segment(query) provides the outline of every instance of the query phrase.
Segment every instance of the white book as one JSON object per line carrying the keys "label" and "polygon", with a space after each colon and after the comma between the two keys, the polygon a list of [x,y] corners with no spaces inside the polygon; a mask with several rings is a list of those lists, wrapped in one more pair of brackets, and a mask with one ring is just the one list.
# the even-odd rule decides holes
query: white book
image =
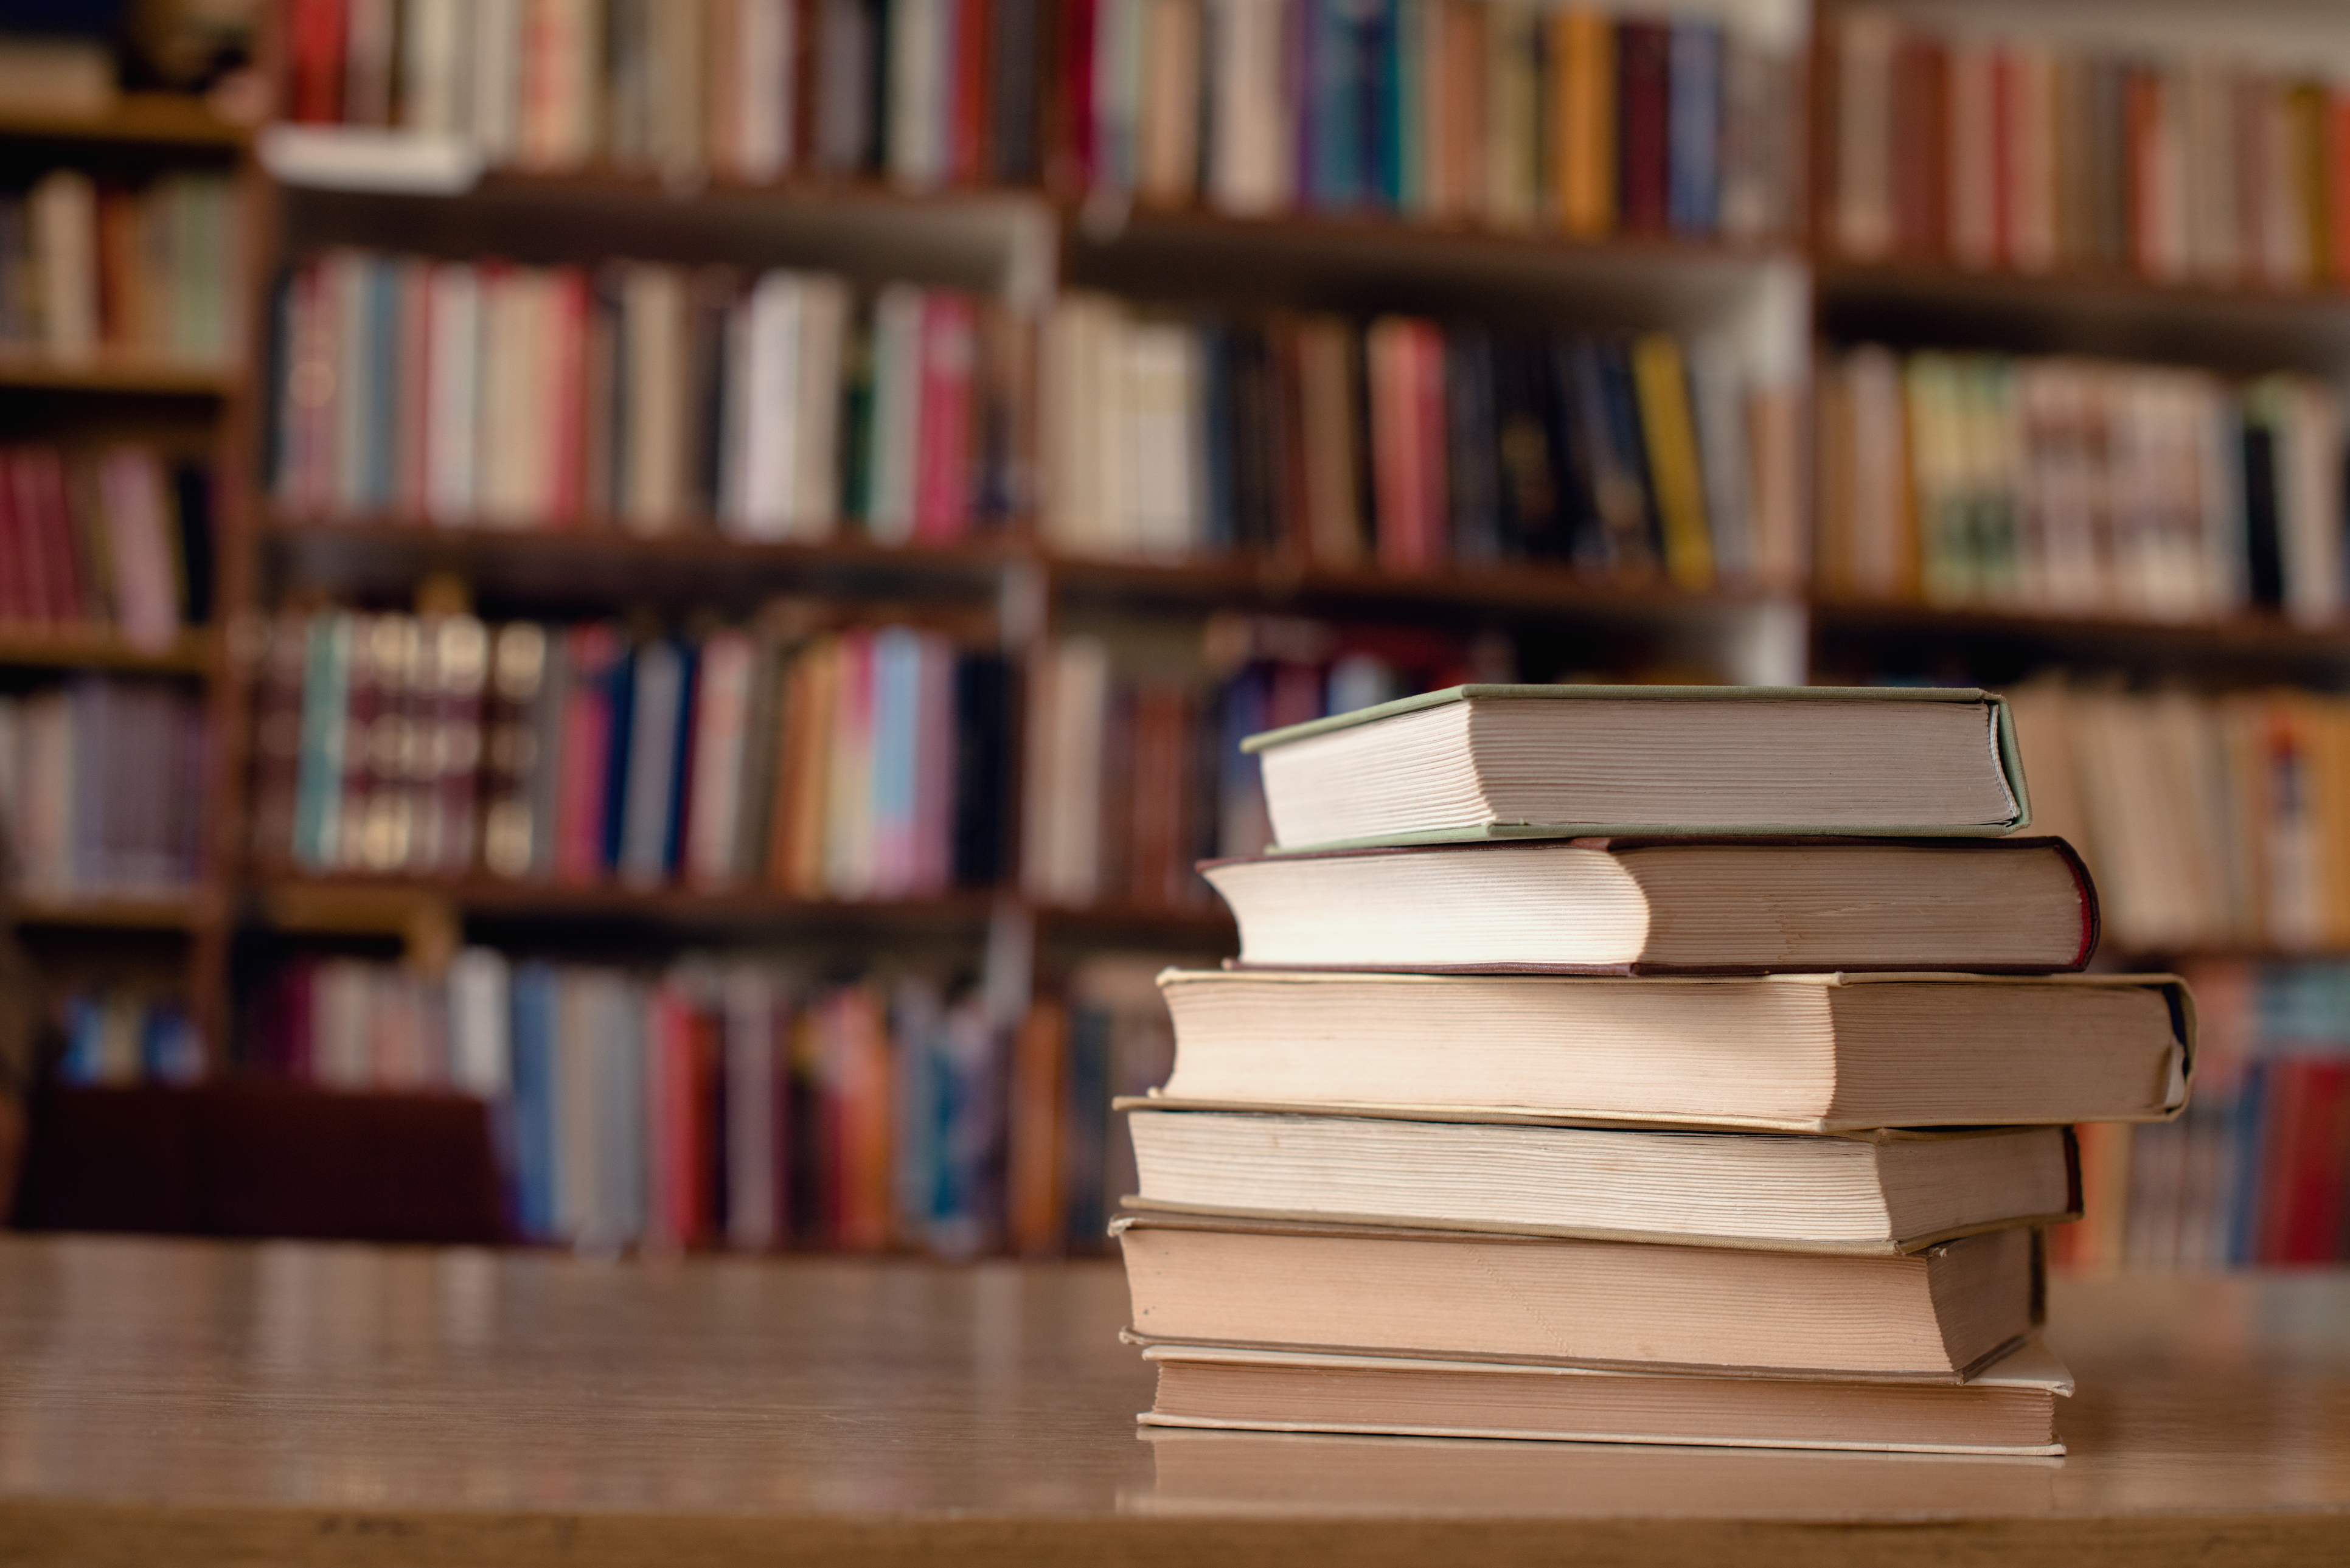
{"label": "white book", "polygon": [[483,278],[480,411],[476,497],[480,519],[494,525],[516,526],[531,523],[538,498],[537,452],[527,429],[543,407],[544,391],[536,365],[540,306],[536,275],[525,268],[494,270]]}
{"label": "white book", "polygon": [[1706,510],[1716,571],[1725,583],[1754,582],[1759,573],[1760,556],[1752,504],[1752,467],[1747,437],[1744,385],[1731,346],[1719,338],[1704,338],[1689,345],[1689,379]]}
{"label": "white book", "polygon": [[890,173],[900,182],[925,189],[943,182],[948,171],[945,151],[952,87],[945,53],[951,31],[944,8],[949,0],[890,0],[889,24],[888,155]]}
{"label": "white book", "polygon": [[1118,332],[1118,307],[1106,297],[1066,294],[1054,304],[1045,324],[1042,360],[1043,424],[1040,438],[1044,485],[1041,522],[1046,544],[1077,555],[1100,548],[1105,519],[1106,450],[1110,425],[1104,400],[1108,389],[1102,365]]}
{"label": "white book", "polygon": [[1030,894],[1043,901],[1071,906],[1087,905],[1098,895],[1100,876],[1101,774],[1109,680],[1107,650],[1098,639],[1079,636],[1064,639],[1037,668],[1033,711],[1041,717],[1032,734],[1028,786],[1024,793],[1024,879]]}
{"label": "white book", "polygon": [[919,462],[921,326],[924,310],[922,290],[910,285],[896,284],[882,289],[874,306],[872,417],[868,473],[867,530],[875,542],[899,545],[910,539],[915,517],[915,494]]}
{"label": "white book", "polygon": [[728,368],[737,385],[728,401],[731,417],[724,441],[727,500],[725,519],[732,532],[749,539],[781,539],[788,536],[805,450],[799,431],[800,363],[805,348],[806,290],[798,275],[776,270],[764,275],[738,309],[743,339]]}
{"label": "white book", "polygon": [[737,178],[764,182],[777,178],[794,161],[793,131],[797,113],[794,65],[797,45],[798,6],[790,0],[733,0],[736,7],[736,58],[730,64],[736,76],[733,159]]}
{"label": "white book", "polygon": [[1210,196],[1220,208],[1240,215],[1276,213],[1290,204],[1293,172],[1284,86],[1285,8],[1254,0],[1211,0],[1210,97],[1213,105],[1210,157]]}
{"label": "white book", "polygon": [[517,149],[520,131],[524,0],[473,0],[470,134],[484,161],[495,164],[512,160]]}
{"label": "white book", "polygon": [[764,1251],[781,1239],[783,1217],[778,1213],[776,1093],[778,1043],[775,1020],[782,998],[775,983],[757,967],[743,962],[728,968],[721,983],[723,1013],[725,1147],[727,1165],[727,1241],[739,1251]]}
{"label": "white book", "polygon": [[481,278],[474,267],[461,264],[443,264],[433,266],[427,286],[425,439],[425,511],[433,522],[446,525],[472,521],[478,509],[478,449],[482,347]]}
{"label": "white book", "polygon": [[447,977],[451,1086],[490,1100],[502,1097],[511,1090],[510,969],[504,954],[493,949],[468,946],[452,959]]}
{"label": "white book", "polygon": [[2340,618],[2344,598],[2342,443],[2339,400],[2326,388],[2312,379],[2281,379],[2277,388],[2277,476],[2284,562],[2285,608],[2290,618],[2303,625],[2324,625]]}
{"label": "white book", "polygon": [[757,645],[750,636],[736,629],[714,633],[702,645],[695,692],[687,829],[683,858],[686,879],[697,886],[715,888],[734,881],[743,806],[743,784],[748,738],[746,726]]}
{"label": "white book", "polygon": [[373,989],[370,966],[361,961],[343,959],[321,962],[315,975],[311,1067],[314,1082],[328,1087],[364,1088],[371,1082],[369,1040]]}
{"label": "white book", "polygon": [[88,357],[99,345],[99,319],[95,189],[88,176],[74,170],[54,170],[34,184],[26,198],[27,219],[36,269],[43,345],[52,356],[70,359]]}
{"label": "white book", "polygon": [[691,400],[686,364],[688,290],[681,268],[637,263],[626,267],[620,290],[623,381],[619,389],[624,412],[619,437],[621,446],[619,513],[631,533],[665,533],[676,527],[687,509],[688,412]]}
{"label": "white book", "polygon": [[795,432],[799,451],[794,462],[795,488],[790,499],[790,536],[816,542],[830,537],[840,511],[839,438],[843,356],[849,306],[847,286],[837,277],[807,274],[801,278],[801,322],[797,367],[799,384],[795,400]]}
{"label": "white book", "polygon": [[1137,321],[1128,323],[1122,335],[1119,389],[1115,402],[1121,421],[1123,493],[1117,498],[1120,544],[1139,554],[1178,559],[1191,550],[1199,531],[1201,506],[1193,463],[1191,429],[1199,421],[1200,356],[1197,334],[1185,323]]}
{"label": "white book", "polygon": [[436,135],[461,134],[470,124],[472,105],[468,68],[473,52],[466,47],[465,11],[462,0],[410,0],[401,9],[401,58],[403,99],[399,121],[408,130]]}
{"label": "white book", "polygon": [[657,885],[667,876],[667,838],[673,806],[674,761],[683,693],[684,660],[676,646],[664,639],[644,644],[636,653],[633,671],[634,693],[629,725],[629,745],[618,871],[623,882],[640,888]]}

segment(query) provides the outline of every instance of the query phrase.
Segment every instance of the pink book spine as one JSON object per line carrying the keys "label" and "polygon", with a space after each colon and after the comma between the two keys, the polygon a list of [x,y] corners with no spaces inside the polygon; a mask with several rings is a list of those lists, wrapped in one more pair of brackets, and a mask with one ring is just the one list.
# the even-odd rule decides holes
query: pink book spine
{"label": "pink book spine", "polygon": [[615,635],[608,627],[595,625],[574,628],[569,635],[573,680],[566,703],[556,826],[556,867],[557,879],[577,885],[601,879],[605,784],[611,725],[608,682],[617,650]]}
{"label": "pink book spine", "polygon": [[919,398],[915,539],[941,545],[962,539],[968,531],[972,384],[977,350],[975,312],[969,297],[945,290],[933,290],[925,295],[921,331],[921,375]]}
{"label": "pink book spine", "polygon": [[586,275],[579,268],[557,269],[551,281],[555,304],[547,345],[549,403],[544,416],[550,421],[545,449],[551,470],[544,493],[550,497],[549,524],[561,527],[577,524],[581,507],[584,472],[584,407],[588,289]]}

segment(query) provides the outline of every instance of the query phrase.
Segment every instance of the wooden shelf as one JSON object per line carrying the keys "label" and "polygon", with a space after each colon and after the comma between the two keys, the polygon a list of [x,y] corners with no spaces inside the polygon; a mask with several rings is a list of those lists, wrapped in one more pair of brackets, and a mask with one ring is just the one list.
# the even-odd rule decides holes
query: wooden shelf
{"label": "wooden shelf", "polygon": [[0,108],[0,138],[120,142],[234,151],[251,140],[250,129],[219,118],[203,99],[181,93],[136,92],[121,95],[106,115],[88,118],[17,114]]}
{"label": "wooden shelf", "polygon": [[16,925],[28,928],[181,931],[195,929],[215,919],[213,900],[196,890],[182,894],[145,897],[102,897],[52,898],[29,896],[17,900],[11,910]]}
{"label": "wooden shelf", "polygon": [[0,352],[0,389],[85,393],[224,399],[235,389],[238,372],[232,367],[100,350],[88,359],[69,360],[32,356],[18,352]]}
{"label": "wooden shelf", "polygon": [[472,916],[563,922],[619,918],[661,925],[785,928],[835,927],[952,929],[982,926],[999,904],[995,894],[977,889],[915,898],[807,899],[768,889],[708,889],[681,886],[635,888],[609,881],[585,885],[474,876],[456,878],[345,873],[309,875],[280,867],[265,873],[261,890],[264,909],[276,924],[294,930],[385,932],[400,930],[402,919],[420,905],[442,904]]}
{"label": "wooden shelf", "polygon": [[2046,616],[2018,610],[1928,606],[1909,601],[1861,600],[1829,597],[1811,600],[1816,637],[1870,642],[1923,640],[1942,647],[2002,643],[2093,661],[2158,663],[2217,659],[2233,665],[2258,664],[2318,670],[2350,665],[2350,625],[2308,628],[2272,615],[2245,615],[2220,621],[2156,621],[2112,617]]}
{"label": "wooden shelf", "polygon": [[0,666],[68,670],[88,668],[130,673],[203,674],[212,669],[213,643],[204,630],[185,631],[169,649],[151,651],[133,648],[108,628],[61,628],[54,630],[0,623]]}

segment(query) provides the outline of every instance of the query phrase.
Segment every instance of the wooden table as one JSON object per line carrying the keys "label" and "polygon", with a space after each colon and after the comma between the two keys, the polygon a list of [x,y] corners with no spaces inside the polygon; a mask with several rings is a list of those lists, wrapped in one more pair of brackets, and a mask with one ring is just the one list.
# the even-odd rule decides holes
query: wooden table
{"label": "wooden table", "polygon": [[0,1563],[811,1563],[837,1562],[1033,1563],[1846,1563],[1913,1554],[1949,1563],[2350,1563],[2350,1277],[2337,1273],[2060,1285],[2054,1332],[2083,1385],[2062,1416],[2064,1461],[1170,1432],[1145,1438],[1130,1419],[1150,1398],[1146,1369],[1115,1337],[1125,1303],[1114,1264],[938,1266],[899,1261],[600,1262],[536,1253],[23,1237],[0,1240]]}

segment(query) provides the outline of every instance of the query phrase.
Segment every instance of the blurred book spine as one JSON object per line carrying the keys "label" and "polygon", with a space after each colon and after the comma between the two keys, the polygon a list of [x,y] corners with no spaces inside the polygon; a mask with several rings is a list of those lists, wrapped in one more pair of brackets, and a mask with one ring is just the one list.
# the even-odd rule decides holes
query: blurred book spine
{"label": "blurred book spine", "polygon": [[59,167],[22,186],[0,187],[0,355],[78,364],[103,357],[226,368],[236,355],[239,285],[232,182],[227,173],[171,170],[137,183]]}

